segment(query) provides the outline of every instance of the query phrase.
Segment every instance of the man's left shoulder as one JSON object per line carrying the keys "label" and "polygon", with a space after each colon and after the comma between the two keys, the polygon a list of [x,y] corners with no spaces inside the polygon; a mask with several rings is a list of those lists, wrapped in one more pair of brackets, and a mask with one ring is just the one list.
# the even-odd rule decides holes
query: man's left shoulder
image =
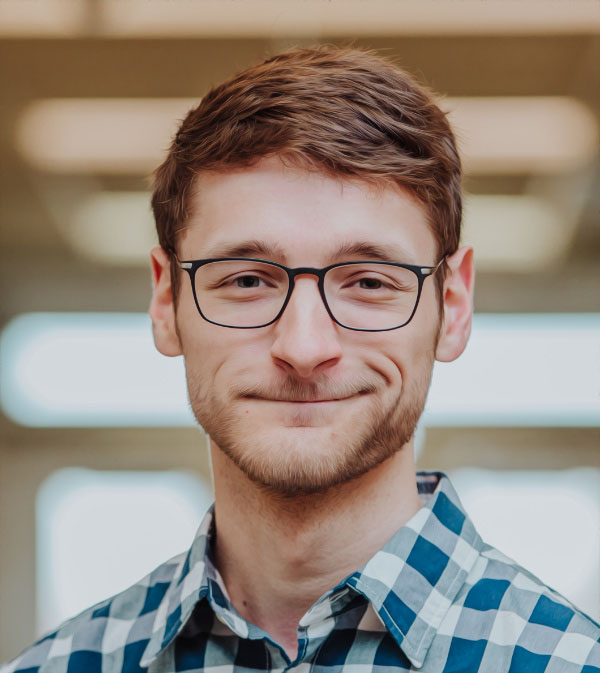
{"label": "man's left shoulder", "polygon": [[566,599],[520,565],[497,550],[486,545],[467,579],[460,596],[460,609],[467,621],[472,620],[474,627],[487,641],[486,654],[497,659],[511,657],[511,670],[518,671],[556,673],[600,673],[600,625]]}

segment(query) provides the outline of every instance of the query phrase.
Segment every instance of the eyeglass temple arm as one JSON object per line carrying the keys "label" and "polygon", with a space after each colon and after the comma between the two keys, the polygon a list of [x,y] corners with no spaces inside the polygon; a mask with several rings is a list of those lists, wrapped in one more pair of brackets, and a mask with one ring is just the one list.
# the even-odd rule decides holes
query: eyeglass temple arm
{"label": "eyeglass temple arm", "polygon": [[435,274],[446,260],[446,256],[443,256],[437,264],[433,267],[421,267],[420,271],[423,275],[428,276]]}
{"label": "eyeglass temple arm", "polygon": [[192,268],[192,262],[185,262],[180,260],[175,249],[171,245],[163,249],[169,254],[173,256],[176,261],[178,266],[183,270],[187,270]]}

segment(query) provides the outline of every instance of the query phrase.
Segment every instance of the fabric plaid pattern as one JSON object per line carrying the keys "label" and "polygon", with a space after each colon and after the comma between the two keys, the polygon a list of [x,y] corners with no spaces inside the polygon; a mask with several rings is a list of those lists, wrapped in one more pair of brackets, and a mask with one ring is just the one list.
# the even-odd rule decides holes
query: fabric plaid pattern
{"label": "fabric plaid pattern", "polygon": [[303,617],[298,627],[298,657],[293,663],[263,630],[245,621],[230,603],[222,581],[210,558],[210,540],[213,533],[212,510],[207,513],[189,552],[167,562],[129,589],[67,622],[0,669],[0,673],[168,673],[203,671],[214,673],[293,670],[302,673],[382,673],[391,669],[429,673],[600,673],[600,626],[511,560],[481,541],[448,479],[438,473],[418,473],[419,494],[426,505],[361,569],[323,596]]}

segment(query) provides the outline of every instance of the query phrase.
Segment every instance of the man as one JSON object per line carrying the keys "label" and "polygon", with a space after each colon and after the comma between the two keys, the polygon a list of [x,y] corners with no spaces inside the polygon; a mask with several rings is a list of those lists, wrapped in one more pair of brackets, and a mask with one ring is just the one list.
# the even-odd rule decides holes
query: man
{"label": "man", "polygon": [[168,562],[132,587],[66,623],[1,670],[5,672],[54,673],[291,670],[320,672],[397,670],[538,673],[600,672],[600,626],[479,538],[446,476],[415,473],[412,438],[425,402],[434,360],[451,361],[463,352],[470,332],[473,284],[472,250],[458,245],[461,215],[460,164],[447,120],[427,92],[398,68],[374,55],[356,50],[320,48],[293,51],[267,60],[213,89],[183,121],[166,159],[155,174],[153,206],[161,246],[152,251],[154,290],[150,309],[156,346],[166,356],[184,355],[190,401],[197,420],[209,434],[216,500],[188,552]]}

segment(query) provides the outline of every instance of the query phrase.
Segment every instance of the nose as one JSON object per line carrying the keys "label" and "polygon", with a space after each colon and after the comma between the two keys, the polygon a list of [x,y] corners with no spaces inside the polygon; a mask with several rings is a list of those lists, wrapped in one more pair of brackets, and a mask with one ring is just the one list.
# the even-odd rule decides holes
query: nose
{"label": "nose", "polygon": [[309,379],[321,370],[334,366],[340,360],[342,353],[338,328],[327,312],[319,291],[317,279],[308,275],[296,277],[293,291],[285,311],[274,326],[275,338],[271,348],[271,354],[277,365],[300,378]]}

